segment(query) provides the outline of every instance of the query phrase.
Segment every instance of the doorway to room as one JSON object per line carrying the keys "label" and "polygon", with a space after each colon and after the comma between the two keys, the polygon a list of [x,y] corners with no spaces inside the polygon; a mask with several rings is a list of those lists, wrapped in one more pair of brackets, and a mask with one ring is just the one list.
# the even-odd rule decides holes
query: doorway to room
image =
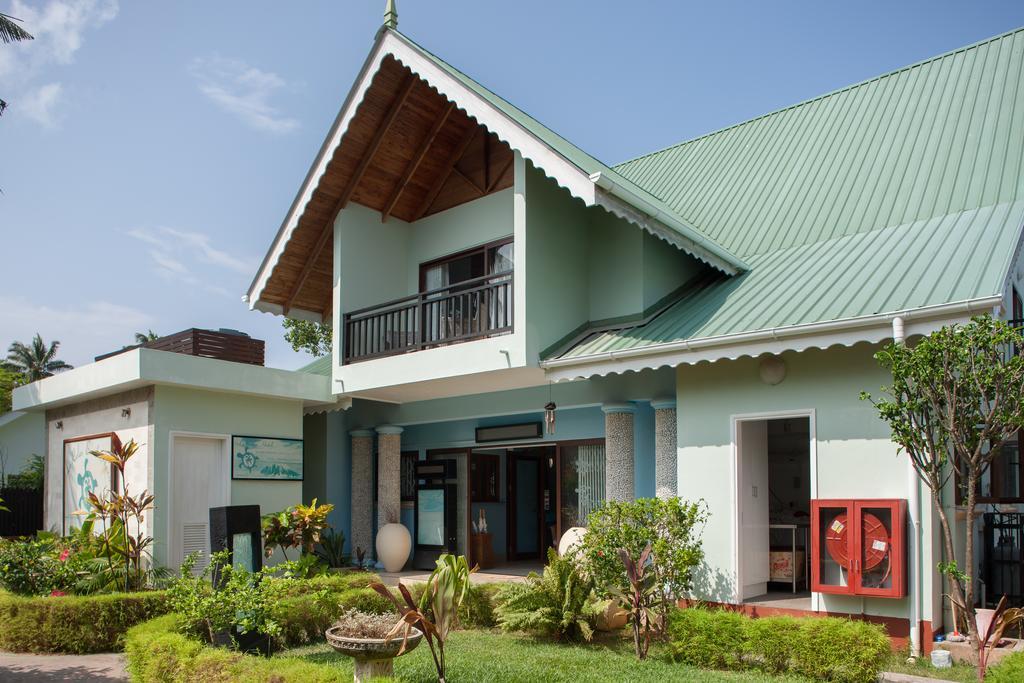
{"label": "doorway to room", "polygon": [[739,602],[810,610],[809,571],[809,517],[812,492],[812,429],[810,415],[799,415],[736,420],[737,493]]}
{"label": "doorway to room", "polygon": [[588,515],[604,498],[604,439],[593,439],[529,445],[490,445],[456,449],[428,450],[427,461],[448,460],[455,484],[449,504],[458,515],[451,532],[453,551],[467,556],[471,564],[479,564],[481,570],[510,574],[521,574],[540,569],[546,560],[548,548],[556,547],[562,533],[570,527],[584,526]]}

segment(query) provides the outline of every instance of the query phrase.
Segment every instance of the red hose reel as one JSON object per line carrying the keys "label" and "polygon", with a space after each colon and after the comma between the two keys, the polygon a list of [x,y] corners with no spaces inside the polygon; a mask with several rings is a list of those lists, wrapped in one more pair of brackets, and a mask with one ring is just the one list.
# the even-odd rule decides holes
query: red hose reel
{"label": "red hose reel", "polygon": [[[890,546],[889,533],[885,526],[875,515],[866,512],[861,515],[862,523],[861,541],[863,550],[863,563],[860,570],[864,572],[870,572],[880,565],[889,556]],[[848,534],[853,532],[846,513],[841,513],[835,517],[828,527],[825,534],[826,547],[833,560],[848,572],[851,568],[851,559],[848,555],[848,549],[852,545],[849,541]]]}

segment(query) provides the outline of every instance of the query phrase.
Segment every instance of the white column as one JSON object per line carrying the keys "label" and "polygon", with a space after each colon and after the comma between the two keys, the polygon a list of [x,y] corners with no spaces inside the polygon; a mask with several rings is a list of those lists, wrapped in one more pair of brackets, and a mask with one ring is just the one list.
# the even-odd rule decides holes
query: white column
{"label": "white column", "polygon": [[376,428],[378,436],[378,463],[377,474],[378,490],[377,501],[378,527],[393,521],[400,521],[401,503],[401,435],[403,428],[391,425],[383,425]]}
{"label": "white column", "polygon": [[635,406],[630,403],[610,403],[601,406],[605,416],[606,500],[615,501],[630,501],[634,499],[634,420]]}
{"label": "white column", "polygon": [[350,501],[351,509],[350,548],[353,558],[357,557],[356,548],[364,550],[367,557],[372,556],[374,546],[372,504],[373,499],[372,480],[372,458],[374,434],[371,429],[351,430],[351,488]]}
{"label": "white column", "polygon": [[676,403],[675,398],[653,400],[651,404],[654,411],[655,481],[656,497],[663,499],[677,497],[677,432]]}

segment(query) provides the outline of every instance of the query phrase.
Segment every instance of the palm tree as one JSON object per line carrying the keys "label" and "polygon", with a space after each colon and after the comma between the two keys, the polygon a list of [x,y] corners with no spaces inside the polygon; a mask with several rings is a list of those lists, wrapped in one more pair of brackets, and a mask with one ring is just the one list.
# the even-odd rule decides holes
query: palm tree
{"label": "palm tree", "polygon": [[[34,37],[18,25],[19,20],[6,14],[0,13],[0,42],[7,44],[13,42],[18,42],[35,39]],[[2,114],[7,105],[5,101],[0,98],[0,114]]]}
{"label": "palm tree", "polygon": [[144,344],[150,341],[153,341],[159,338],[159,335],[150,329],[145,332],[135,332],[135,340],[137,344]]}
{"label": "palm tree", "polygon": [[26,382],[33,382],[65,370],[70,370],[73,366],[61,360],[56,360],[56,355],[60,342],[56,340],[47,346],[38,332],[34,337],[30,346],[16,341],[9,346],[7,361],[4,365],[9,370],[19,373],[24,377]]}

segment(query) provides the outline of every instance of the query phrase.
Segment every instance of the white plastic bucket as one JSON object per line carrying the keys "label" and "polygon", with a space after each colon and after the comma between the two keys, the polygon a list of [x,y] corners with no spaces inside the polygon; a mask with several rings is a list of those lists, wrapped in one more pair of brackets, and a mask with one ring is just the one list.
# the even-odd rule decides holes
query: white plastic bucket
{"label": "white plastic bucket", "polygon": [[931,653],[931,663],[936,668],[952,668],[952,659],[951,654],[949,651],[942,649],[934,649]]}

